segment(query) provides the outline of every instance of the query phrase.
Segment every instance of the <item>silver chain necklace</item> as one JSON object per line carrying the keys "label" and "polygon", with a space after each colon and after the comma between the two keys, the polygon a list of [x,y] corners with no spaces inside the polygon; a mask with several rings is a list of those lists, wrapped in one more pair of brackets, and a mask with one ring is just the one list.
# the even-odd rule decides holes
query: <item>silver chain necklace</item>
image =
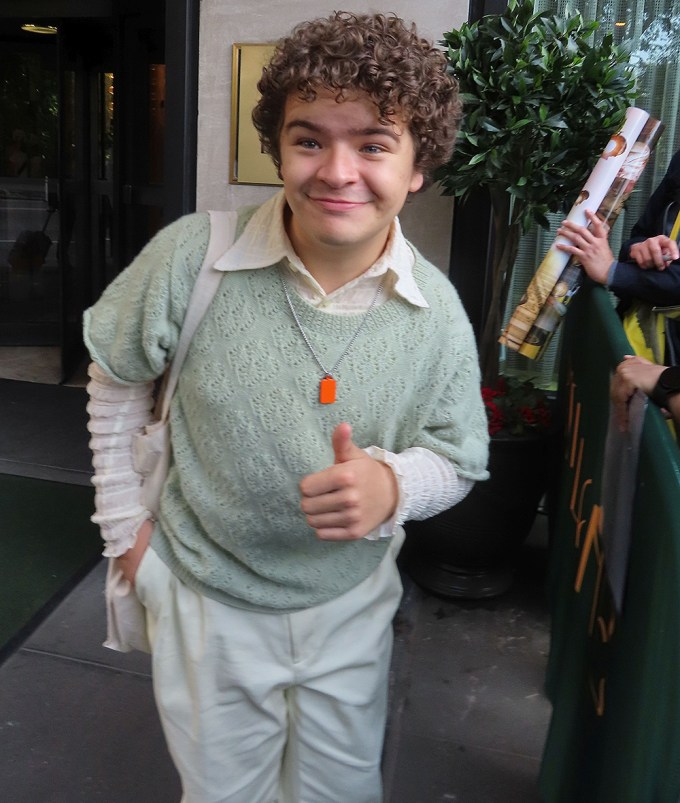
{"label": "silver chain necklace", "polygon": [[337,388],[335,373],[361,332],[383,289],[384,281],[379,285],[373,298],[358,327],[331,369],[327,370],[312,345],[307,334],[302,326],[292,301],[284,275],[280,271],[280,276],[285,296],[293,318],[306,344],[322,372],[322,376],[319,385],[319,401],[322,405],[336,402]]}

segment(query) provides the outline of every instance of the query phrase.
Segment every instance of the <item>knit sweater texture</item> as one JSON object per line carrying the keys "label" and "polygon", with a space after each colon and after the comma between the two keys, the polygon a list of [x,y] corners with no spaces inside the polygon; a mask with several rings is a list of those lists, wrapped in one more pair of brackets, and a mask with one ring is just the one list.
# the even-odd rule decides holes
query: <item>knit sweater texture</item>
{"label": "knit sweater texture", "polygon": [[[413,445],[433,450],[453,462],[460,476],[476,479],[486,478],[487,424],[481,400],[477,355],[471,328],[455,291],[444,275],[417,254],[413,274],[430,307],[424,310],[395,297],[372,310],[338,371],[338,400],[325,406],[318,402],[320,371],[290,313],[282,287],[279,265],[224,274],[213,302],[193,338],[171,406],[173,460],[162,498],[152,546],[178,577],[199,592],[228,604],[259,610],[292,611],[321,604],[350,590],[373,572],[386,553],[386,541],[325,542],[317,539],[300,509],[299,480],[334,463],[330,436],[343,420],[352,424],[354,442],[362,448],[373,444],[397,453]],[[185,216],[156,235],[127,270],[115,280],[85,316],[85,339],[92,357],[114,380],[125,383],[146,382],[161,375],[174,352],[193,284],[208,245],[209,217],[201,213]],[[294,297],[300,322],[324,364],[332,366],[356,331],[362,316],[327,314]],[[241,230],[249,215],[244,212],[239,223]]]}

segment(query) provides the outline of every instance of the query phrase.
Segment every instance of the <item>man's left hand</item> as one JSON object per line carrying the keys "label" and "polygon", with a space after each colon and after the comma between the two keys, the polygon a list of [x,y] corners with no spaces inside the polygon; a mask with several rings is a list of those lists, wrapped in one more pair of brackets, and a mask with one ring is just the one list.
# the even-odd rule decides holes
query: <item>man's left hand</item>
{"label": "man's left hand", "polygon": [[398,489],[396,477],[389,466],[371,457],[353,443],[351,426],[347,423],[341,423],[333,430],[332,441],[335,461],[333,465],[319,472],[307,476],[299,483],[302,496],[301,506],[309,524],[321,540],[357,540],[366,536],[393,515],[398,501]]}

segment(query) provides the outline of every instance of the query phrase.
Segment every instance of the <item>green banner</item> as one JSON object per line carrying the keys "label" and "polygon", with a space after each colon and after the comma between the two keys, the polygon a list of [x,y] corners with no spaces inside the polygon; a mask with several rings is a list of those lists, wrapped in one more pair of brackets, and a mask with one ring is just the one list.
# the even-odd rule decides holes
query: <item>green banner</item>
{"label": "green banner", "polygon": [[630,349],[608,293],[600,287],[583,289],[573,301],[564,322],[560,390],[560,412],[564,425],[564,454],[556,498],[548,582],[552,621],[551,647],[546,684],[553,711],[541,768],[540,787],[545,803],[677,803],[680,799],[680,453],[660,412],[650,403],[645,415],[634,487],[628,572],[621,614],[617,613],[607,579],[602,538],[603,507],[602,492],[603,461],[610,409],[609,387],[612,371]]}

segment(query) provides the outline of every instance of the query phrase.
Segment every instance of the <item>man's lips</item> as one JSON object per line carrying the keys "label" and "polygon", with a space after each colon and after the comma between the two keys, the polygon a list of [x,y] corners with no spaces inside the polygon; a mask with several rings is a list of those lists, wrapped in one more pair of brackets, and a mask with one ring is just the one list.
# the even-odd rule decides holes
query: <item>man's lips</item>
{"label": "man's lips", "polygon": [[340,212],[349,211],[353,209],[364,205],[367,201],[361,200],[345,199],[325,197],[310,197],[310,201],[328,211],[338,211]]}

